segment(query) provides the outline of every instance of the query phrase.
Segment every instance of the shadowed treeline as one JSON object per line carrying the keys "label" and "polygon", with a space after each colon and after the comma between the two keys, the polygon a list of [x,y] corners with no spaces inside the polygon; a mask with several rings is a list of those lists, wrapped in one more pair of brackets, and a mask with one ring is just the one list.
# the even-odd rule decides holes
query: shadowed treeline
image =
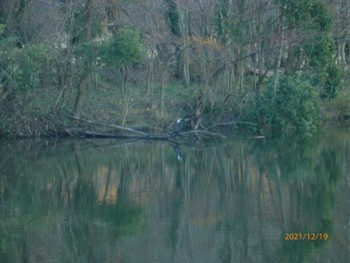
{"label": "shadowed treeline", "polygon": [[[349,176],[350,140],[347,132],[342,130],[310,139],[250,140],[234,139],[225,144],[217,143],[173,146],[163,142],[122,142],[109,140],[28,142],[24,141],[0,145],[0,262],[310,262],[344,262],[349,252]],[[284,233],[326,233],[330,236],[328,241],[284,241]]]}

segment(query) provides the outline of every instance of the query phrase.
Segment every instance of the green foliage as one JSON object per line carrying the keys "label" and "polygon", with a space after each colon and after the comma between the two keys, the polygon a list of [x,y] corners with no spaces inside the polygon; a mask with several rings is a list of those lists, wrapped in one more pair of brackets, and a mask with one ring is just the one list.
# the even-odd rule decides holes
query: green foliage
{"label": "green foliage", "polygon": [[342,85],[342,75],[339,66],[334,63],[333,63],[329,65],[328,64],[326,71],[326,79],[324,85],[324,92],[320,95],[324,98],[332,99],[335,98],[338,92]]}
{"label": "green foliage", "polygon": [[331,100],[325,101],[323,105],[323,114],[328,118],[326,119],[335,120],[341,120],[348,119],[350,116],[350,96],[349,92],[344,89],[341,89],[335,98]]}
{"label": "green foliage", "polygon": [[27,45],[22,48],[19,48],[15,46],[16,39],[6,39],[0,42],[0,72],[1,82],[8,87],[14,88],[16,90],[24,91],[38,87],[44,74],[48,74],[49,61],[51,60],[54,55],[45,45]]}
{"label": "green foliage", "polygon": [[181,34],[179,20],[179,13],[176,2],[173,0],[164,0],[168,8],[167,12],[165,14],[165,20],[170,30],[173,35],[179,37]]}
{"label": "green foliage", "polygon": [[319,125],[320,118],[316,91],[309,81],[298,75],[293,75],[291,76],[285,76],[280,79],[275,92],[274,87],[273,79],[268,83],[265,91],[263,95],[264,101],[258,101],[255,105],[256,113],[258,118],[264,120],[262,125],[269,127],[273,130],[279,132],[298,132],[308,134],[314,132]]}
{"label": "green foliage", "polygon": [[81,44],[76,46],[75,51],[75,55],[78,56],[76,57],[81,59],[85,62],[92,62],[97,60],[97,56],[98,52],[97,51],[98,47],[92,43],[90,42],[85,42]]}
{"label": "green foliage", "polygon": [[304,50],[310,61],[309,63],[311,67],[315,68],[317,70],[323,69],[327,67],[327,65],[333,61],[333,60],[332,56],[335,49],[335,44],[333,39],[328,34],[326,35],[322,35],[318,36],[307,43],[306,44]]}
{"label": "green foliage", "polygon": [[322,88],[321,97],[324,98],[334,98],[342,85],[341,77],[342,77],[341,71],[338,65],[336,65],[333,58],[333,54],[335,50],[335,46],[334,41],[329,35],[321,35],[305,45],[305,52],[309,59],[309,64],[313,72],[310,74],[313,75],[313,84],[318,86]]}
{"label": "green foliage", "polygon": [[227,0],[220,0],[215,2],[215,15],[213,21],[214,30],[219,40],[223,43],[225,42],[227,37],[228,23],[228,14],[227,10],[228,2]]}
{"label": "green foliage", "polygon": [[330,32],[332,24],[332,17],[329,10],[324,3],[318,1],[314,1],[310,9],[310,15],[312,19],[312,29],[319,32]]}
{"label": "green foliage", "polygon": [[322,98],[334,98],[341,85],[341,75],[339,67],[335,64],[333,56],[335,49],[335,42],[331,35],[332,23],[332,17],[330,12],[325,3],[318,0],[295,1],[293,0],[281,0],[280,3],[285,9],[286,22],[288,27],[296,30],[300,30],[305,33],[310,33],[310,38],[308,37],[303,40],[301,45],[296,46],[294,52],[290,54],[294,59],[299,60],[298,65],[302,65],[307,57],[307,68],[310,70],[309,75],[313,85],[322,88],[322,92],[320,92]]}
{"label": "green foliage", "polygon": [[113,38],[101,48],[101,58],[106,64],[114,65],[118,68],[130,64],[136,63],[142,61],[145,55],[145,49],[143,40],[140,33],[133,29],[128,28],[124,28],[119,30],[117,35]]}
{"label": "green foliage", "polygon": [[230,22],[229,31],[231,37],[234,42],[243,45],[247,41],[247,37],[246,36],[249,29],[249,22],[248,24],[246,20],[245,22],[242,18],[240,19],[233,18]]}
{"label": "green foliage", "polygon": [[329,11],[325,4],[317,0],[280,0],[280,5],[285,8],[285,13],[288,25],[295,28],[299,28],[305,31],[309,30],[313,30],[321,32],[329,32],[331,28],[332,19]]}
{"label": "green foliage", "polygon": [[[84,6],[81,6],[75,10],[74,15],[73,24],[72,21],[68,20],[69,23],[66,24],[66,28],[67,32],[69,32],[72,44],[73,43],[79,43],[84,42],[86,39],[85,33],[86,35],[87,17],[86,10]],[[93,8],[92,17],[91,37],[95,37],[101,34],[102,30],[102,26],[103,18],[102,14],[96,11],[97,10]]]}
{"label": "green foliage", "polygon": [[5,25],[0,23],[0,38],[1,36],[5,31],[5,27],[7,27]]}
{"label": "green foliage", "polygon": [[297,25],[307,25],[307,24],[310,20],[310,10],[312,6],[312,0],[281,0],[281,6],[285,7],[285,12],[288,24],[296,26]]}

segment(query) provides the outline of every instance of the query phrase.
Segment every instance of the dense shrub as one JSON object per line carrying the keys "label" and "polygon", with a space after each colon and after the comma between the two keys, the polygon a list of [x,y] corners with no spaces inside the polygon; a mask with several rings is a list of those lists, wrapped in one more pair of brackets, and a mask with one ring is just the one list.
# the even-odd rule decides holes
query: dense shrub
{"label": "dense shrub", "polygon": [[350,118],[350,95],[348,90],[346,89],[342,89],[339,93],[334,99],[326,101],[322,104],[322,109],[324,117],[329,120],[334,120],[338,121],[347,120]]}
{"label": "dense shrub", "polygon": [[140,33],[138,31],[128,28],[123,28],[118,31],[117,35],[105,44],[101,49],[101,55],[103,62],[109,64],[114,65],[118,68],[126,65],[135,63],[140,62],[143,58],[145,54],[145,49],[143,40]]}
{"label": "dense shrub", "polygon": [[46,76],[51,73],[51,68],[50,68],[53,56],[52,52],[45,45],[28,45],[21,47],[16,47],[13,39],[3,39],[0,44],[0,76],[2,85],[8,89],[20,91],[27,91],[39,86],[41,82],[45,80]]}
{"label": "dense shrub", "polygon": [[312,133],[317,129],[320,120],[317,94],[314,88],[309,81],[298,75],[294,75],[290,76],[285,76],[281,77],[276,87],[274,86],[274,82],[272,79],[266,86],[266,88],[261,97],[256,100],[254,110],[257,118],[259,119],[260,125],[271,128],[273,131],[289,133],[291,132]]}

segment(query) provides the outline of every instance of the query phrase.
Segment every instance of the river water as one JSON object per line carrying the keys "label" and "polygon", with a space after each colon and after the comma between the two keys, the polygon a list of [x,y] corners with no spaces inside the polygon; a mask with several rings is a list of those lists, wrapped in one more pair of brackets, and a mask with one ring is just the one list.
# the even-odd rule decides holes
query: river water
{"label": "river water", "polygon": [[235,138],[218,142],[202,143],[194,142],[184,145],[176,145],[166,142],[141,141],[137,142],[109,140],[61,140],[0,142],[0,262],[202,262],[349,262],[350,249],[350,129],[329,130],[312,138],[264,139]]}

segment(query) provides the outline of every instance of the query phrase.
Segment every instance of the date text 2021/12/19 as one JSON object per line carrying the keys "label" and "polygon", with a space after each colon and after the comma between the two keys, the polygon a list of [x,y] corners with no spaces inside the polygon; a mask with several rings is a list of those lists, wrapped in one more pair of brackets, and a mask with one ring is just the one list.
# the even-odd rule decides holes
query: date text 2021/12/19
{"label": "date text 2021/12/19", "polygon": [[285,233],[284,236],[284,240],[289,241],[308,240],[312,241],[321,240],[328,240],[329,238],[329,237],[328,233]]}

